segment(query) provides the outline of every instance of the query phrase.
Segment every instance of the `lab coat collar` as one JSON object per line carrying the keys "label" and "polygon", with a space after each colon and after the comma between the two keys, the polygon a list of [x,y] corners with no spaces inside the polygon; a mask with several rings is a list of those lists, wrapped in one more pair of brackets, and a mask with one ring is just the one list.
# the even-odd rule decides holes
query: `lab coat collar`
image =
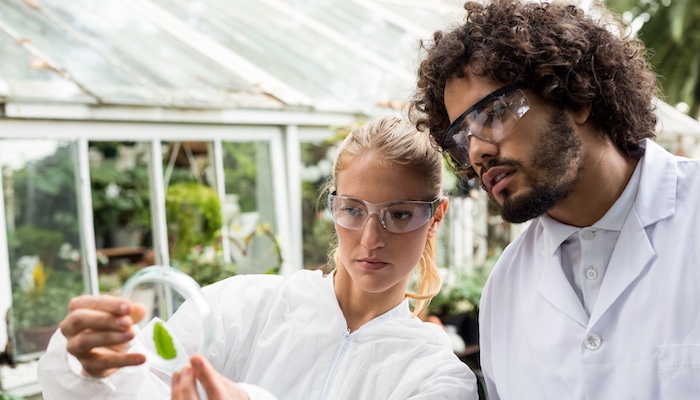
{"label": "lab coat collar", "polygon": [[579,300],[563,272],[558,248],[568,232],[564,229],[548,230],[554,225],[543,216],[539,218],[541,233],[536,247],[544,259],[544,268],[538,287],[539,292],[552,304],[581,325],[591,328],[632,283],[637,279],[648,266],[655,253],[645,231],[645,227],[672,215],[675,210],[677,171],[675,157],[647,138],[642,144],[644,156],[641,160],[641,179],[633,207],[626,218],[612,256],[597,300],[589,319]]}
{"label": "lab coat collar", "polygon": [[678,171],[676,158],[659,145],[649,139],[645,139],[640,145],[646,150],[643,159],[642,176],[635,206],[642,226],[646,227],[662,219],[667,218],[674,214],[676,200]]}
{"label": "lab coat collar", "polygon": [[[410,318],[412,314],[409,305],[409,299],[405,298],[403,301],[393,308],[369,321],[357,329],[359,330],[374,325],[381,322],[396,318]],[[331,273],[324,277],[327,286],[335,298],[338,309],[342,314],[342,311],[335,295],[334,282],[334,276],[337,270],[333,270]]]}

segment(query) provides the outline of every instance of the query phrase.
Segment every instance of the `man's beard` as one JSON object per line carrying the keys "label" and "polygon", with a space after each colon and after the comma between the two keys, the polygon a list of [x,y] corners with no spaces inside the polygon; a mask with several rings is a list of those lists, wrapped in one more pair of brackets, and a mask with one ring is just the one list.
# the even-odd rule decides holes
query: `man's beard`
{"label": "man's beard", "polygon": [[[537,217],[547,212],[570,193],[575,183],[581,174],[584,165],[580,161],[582,154],[581,143],[565,113],[561,109],[556,109],[551,116],[549,123],[549,132],[544,132],[539,135],[542,141],[536,145],[537,150],[532,155],[528,169],[538,172],[536,176],[525,176],[530,187],[527,193],[510,196],[507,188],[502,191],[504,202],[501,208],[501,215],[504,220],[511,223],[522,223]],[[514,164],[506,161],[502,164]]]}

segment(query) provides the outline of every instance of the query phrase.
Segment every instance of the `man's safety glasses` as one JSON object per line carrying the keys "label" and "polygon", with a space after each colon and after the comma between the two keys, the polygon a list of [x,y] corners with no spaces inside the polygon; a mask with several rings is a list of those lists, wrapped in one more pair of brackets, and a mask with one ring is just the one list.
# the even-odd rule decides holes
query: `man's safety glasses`
{"label": "man's safety glasses", "polygon": [[496,144],[511,133],[516,123],[530,108],[529,102],[522,89],[524,85],[520,83],[515,83],[501,88],[489,94],[471,107],[454,120],[445,133],[441,145],[442,149],[449,154],[457,169],[465,170],[471,167],[469,156],[471,136],[489,143]]}
{"label": "man's safety glasses", "polygon": [[336,223],[345,229],[356,230],[362,229],[371,215],[376,215],[382,226],[391,233],[407,233],[418,229],[430,221],[440,200],[426,201],[391,201],[378,204],[373,204],[361,199],[344,196],[339,196],[333,191],[328,198],[330,211]]}

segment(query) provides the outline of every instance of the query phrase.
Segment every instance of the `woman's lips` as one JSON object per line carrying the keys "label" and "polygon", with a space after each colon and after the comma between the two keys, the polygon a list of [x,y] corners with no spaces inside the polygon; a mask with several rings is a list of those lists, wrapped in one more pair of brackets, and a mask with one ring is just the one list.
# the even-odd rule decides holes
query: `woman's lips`
{"label": "woman's lips", "polygon": [[364,269],[372,271],[380,270],[390,264],[387,263],[379,260],[369,260],[365,259],[363,260],[358,260],[359,265]]}

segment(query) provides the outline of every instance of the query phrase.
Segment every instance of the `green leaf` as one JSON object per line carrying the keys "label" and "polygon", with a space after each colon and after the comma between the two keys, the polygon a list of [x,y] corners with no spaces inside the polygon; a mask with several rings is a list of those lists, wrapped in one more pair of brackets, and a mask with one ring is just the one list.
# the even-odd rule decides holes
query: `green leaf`
{"label": "green leaf", "polygon": [[174,346],[172,338],[166,329],[161,322],[157,322],[154,326],[154,330],[153,339],[154,340],[157,352],[161,357],[167,360],[173,359],[177,356],[177,352]]}

